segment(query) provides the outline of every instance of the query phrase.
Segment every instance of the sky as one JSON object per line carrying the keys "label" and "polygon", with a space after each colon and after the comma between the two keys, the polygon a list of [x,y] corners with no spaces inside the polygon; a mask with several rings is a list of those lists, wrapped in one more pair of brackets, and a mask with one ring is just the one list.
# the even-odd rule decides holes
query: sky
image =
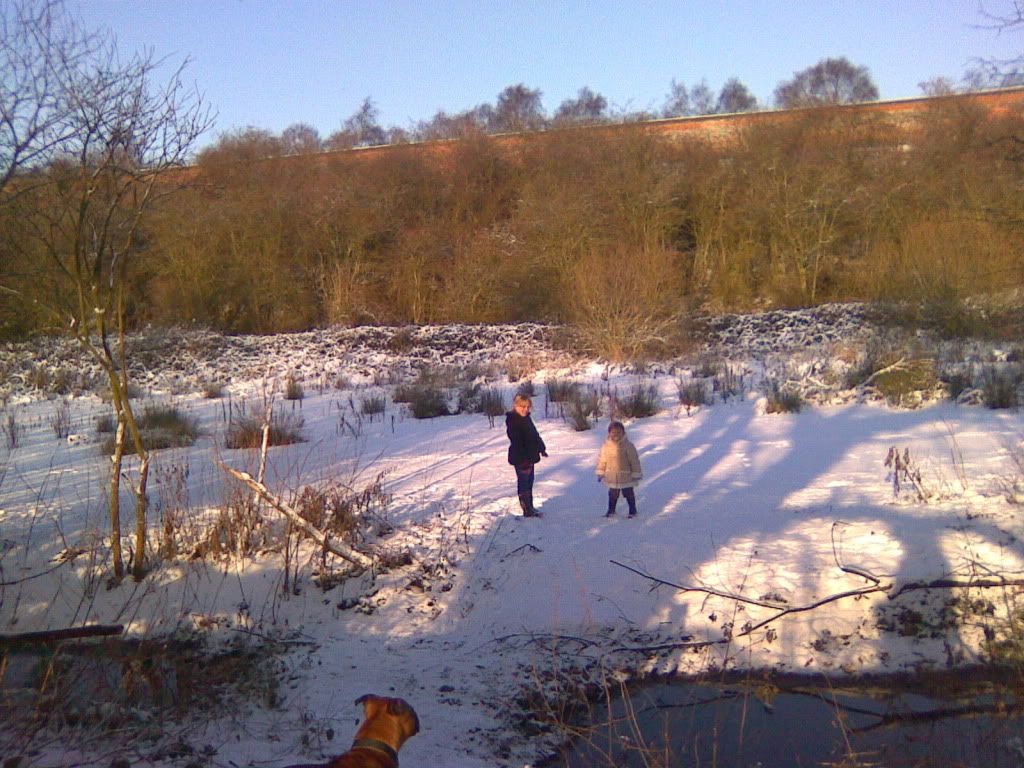
{"label": "sky", "polygon": [[[776,85],[824,58],[843,56],[869,70],[884,100],[922,95],[918,83],[941,75],[956,81],[978,59],[1018,56],[1024,46],[1024,31],[997,32],[983,16],[980,0],[651,0],[638,3],[607,0],[301,0],[67,0],[86,27],[112,31],[123,51],[151,50],[157,58],[167,57],[167,72],[188,58],[187,79],[194,81],[218,115],[211,136],[251,126],[278,133],[296,122],[311,124],[326,138],[370,96],[377,107],[381,125],[408,128],[442,110],[453,113],[494,101],[503,88],[519,83],[541,91],[548,114],[585,86],[605,97],[613,111],[657,110],[663,103],[673,80],[690,86],[704,79],[716,93],[731,76],[740,79],[762,103],[770,103]],[[988,13],[1005,12],[1011,0],[983,0]]]}

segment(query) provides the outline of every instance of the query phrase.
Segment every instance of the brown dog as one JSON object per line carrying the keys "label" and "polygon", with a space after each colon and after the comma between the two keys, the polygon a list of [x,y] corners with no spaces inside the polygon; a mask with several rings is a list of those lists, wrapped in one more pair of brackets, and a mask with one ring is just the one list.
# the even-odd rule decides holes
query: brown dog
{"label": "brown dog", "polygon": [[400,698],[384,697],[368,694],[356,700],[355,704],[363,704],[365,720],[356,732],[352,748],[328,763],[314,766],[292,766],[289,768],[398,768],[398,752],[405,741],[419,732],[419,722],[417,714],[407,702]]}

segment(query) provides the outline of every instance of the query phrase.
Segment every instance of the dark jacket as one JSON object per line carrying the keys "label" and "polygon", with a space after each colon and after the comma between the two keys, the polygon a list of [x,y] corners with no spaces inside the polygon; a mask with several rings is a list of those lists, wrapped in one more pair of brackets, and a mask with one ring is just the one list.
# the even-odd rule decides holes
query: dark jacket
{"label": "dark jacket", "polygon": [[546,453],[546,447],[529,415],[521,416],[515,411],[506,412],[506,431],[510,441],[508,453],[508,463],[512,465],[520,465],[526,463],[535,464],[539,462],[541,453]]}

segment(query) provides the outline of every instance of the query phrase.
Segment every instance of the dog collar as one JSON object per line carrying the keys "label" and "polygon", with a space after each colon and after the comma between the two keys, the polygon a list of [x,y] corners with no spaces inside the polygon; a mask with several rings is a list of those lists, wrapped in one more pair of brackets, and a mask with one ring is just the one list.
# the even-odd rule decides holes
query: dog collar
{"label": "dog collar", "polygon": [[358,739],[353,742],[352,748],[366,748],[375,750],[383,753],[393,760],[396,767],[398,766],[398,754],[391,746],[384,742],[374,739]]}

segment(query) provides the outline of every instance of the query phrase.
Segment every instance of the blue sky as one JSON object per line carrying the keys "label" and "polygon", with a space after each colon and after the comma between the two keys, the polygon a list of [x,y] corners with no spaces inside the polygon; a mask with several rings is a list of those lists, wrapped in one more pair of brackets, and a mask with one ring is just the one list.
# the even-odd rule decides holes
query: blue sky
{"label": "blue sky", "polygon": [[[69,5],[87,27],[111,30],[124,50],[148,49],[176,64],[188,56],[187,78],[194,81],[218,114],[210,140],[222,132],[253,125],[277,133],[297,121],[311,124],[326,138],[370,95],[378,107],[382,125],[406,127],[443,109],[454,113],[490,101],[506,86],[519,83],[541,91],[548,114],[585,85],[602,95],[619,110],[659,109],[673,79],[690,86],[704,78],[716,93],[727,78],[739,77],[761,102],[770,102],[775,85],[825,57],[843,56],[868,68],[884,100],[921,95],[917,83],[940,75],[957,81],[975,58],[1012,57],[1024,50],[1024,33],[985,30],[978,0],[649,0],[642,2],[535,0],[177,0],[69,0]],[[996,14],[1011,0],[985,0],[985,9]]]}

